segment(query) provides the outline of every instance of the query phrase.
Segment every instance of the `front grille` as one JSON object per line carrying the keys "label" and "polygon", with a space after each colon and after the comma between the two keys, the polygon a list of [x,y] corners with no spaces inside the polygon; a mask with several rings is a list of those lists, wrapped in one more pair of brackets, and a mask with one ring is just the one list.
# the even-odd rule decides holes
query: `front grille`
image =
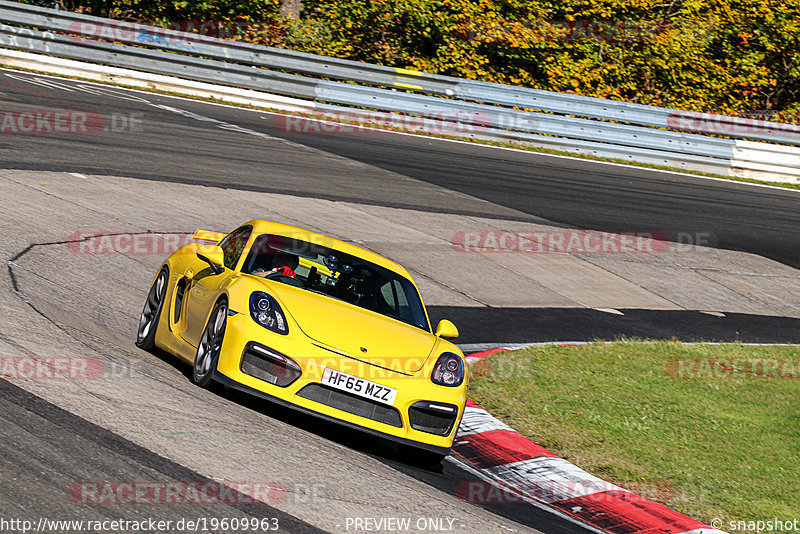
{"label": "front grille", "polygon": [[259,344],[251,342],[246,346],[241,365],[241,372],[281,387],[286,387],[295,381],[301,374],[301,368],[297,363],[285,356]]}
{"label": "front grille", "polygon": [[451,431],[459,410],[455,405],[440,403],[436,403],[425,401],[420,401],[413,404],[409,410],[409,419],[411,427],[416,430],[443,436],[448,435]]}
{"label": "front grille", "polygon": [[297,396],[355,415],[396,427],[403,427],[399,412],[394,408],[386,405],[315,383],[307,385],[298,392]]}

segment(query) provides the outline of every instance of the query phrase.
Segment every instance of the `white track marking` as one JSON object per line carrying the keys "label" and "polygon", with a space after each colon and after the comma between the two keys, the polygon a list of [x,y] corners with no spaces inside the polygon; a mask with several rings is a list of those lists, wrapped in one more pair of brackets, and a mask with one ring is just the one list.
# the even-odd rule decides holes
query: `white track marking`
{"label": "white track marking", "polygon": [[[543,157],[565,159],[600,165],[636,169],[644,172],[659,173],[691,178],[721,182],[731,185],[737,185],[764,188],[799,194],[800,190],[765,184],[760,184],[687,173],[679,171],[656,169],[618,163],[593,160],[573,156],[552,154],[508,147],[502,147],[452,139],[439,138],[389,130],[379,130],[388,134],[424,137],[432,142],[438,141],[463,144],[491,149],[503,150]],[[286,115],[269,111],[257,110],[222,103],[201,101],[194,99],[180,96],[160,94],[136,89],[119,88],[120,91],[133,92],[150,95],[157,94],[161,97],[177,99],[196,103],[201,102],[206,105],[217,106],[262,114],[279,115]],[[84,87],[90,84],[94,86],[108,87],[108,85],[80,80]],[[36,76],[59,79],[69,79],[38,73],[29,73]],[[9,72],[20,72],[14,69],[0,68],[0,71]],[[325,122],[325,119],[306,118],[313,121]]]}
{"label": "white track marking", "polygon": [[466,406],[463,417],[457,433],[457,439],[471,435],[486,432],[492,430],[513,430],[512,428],[491,415],[485,409]]}
{"label": "white track marking", "polygon": [[599,478],[563,459],[545,456],[485,469],[494,476],[546,503],[551,503],[603,492],[624,490],[622,488]]}

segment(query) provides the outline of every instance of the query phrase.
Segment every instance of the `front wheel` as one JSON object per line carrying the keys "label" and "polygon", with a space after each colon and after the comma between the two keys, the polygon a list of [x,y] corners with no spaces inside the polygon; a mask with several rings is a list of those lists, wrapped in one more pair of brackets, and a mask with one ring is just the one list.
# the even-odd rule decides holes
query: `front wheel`
{"label": "front wheel", "polygon": [[223,301],[216,304],[202,335],[197,351],[193,368],[193,381],[198,385],[202,387],[207,387],[210,385],[213,372],[216,367],[219,357],[224,336],[227,318],[228,308],[227,303]]}
{"label": "front wheel", "polygon": [[155,347],[155,338],[162,309],[166,294],[166,290],[169,279],[169,271],[167,267],[163,267],[150,289],[142,311],[137,332],[137,338],[135,343],[138,347],[148,351],[153,351]]}

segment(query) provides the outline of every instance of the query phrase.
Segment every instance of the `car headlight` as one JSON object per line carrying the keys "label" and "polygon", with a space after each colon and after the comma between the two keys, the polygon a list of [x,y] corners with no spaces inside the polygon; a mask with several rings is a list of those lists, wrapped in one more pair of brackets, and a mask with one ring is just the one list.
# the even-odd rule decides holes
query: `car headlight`
{"label": "car headlight", "polygon": [[461,385],[464,379],[465,369],[463,359],[454,353],[448,352],[444,352],[439,357],[433,369],[431,376],[431,380],[436,384],[445,386],[454,387]]}
{"label": "car headlight", "polygon": [[276,333],[284,335],[288,334],[288,326],[285,317],[281,308],[277,301],[270,295],[264,292],[256,291],[251,294],[250,301],[250,310],[251,316],[255,322]]}

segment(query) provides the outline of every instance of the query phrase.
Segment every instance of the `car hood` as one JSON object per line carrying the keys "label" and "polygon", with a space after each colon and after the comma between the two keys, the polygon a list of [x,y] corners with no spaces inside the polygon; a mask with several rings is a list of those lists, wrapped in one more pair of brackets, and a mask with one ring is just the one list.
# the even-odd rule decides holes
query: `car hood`
{"label": "car hood", "polygon": [[331,297],[302,289],[288,286],[275,282],[270,288],[282,305],[285,312],[291,316],[305,335],[325,348],[370,364],[404,373],[417,372],[423,367],[437,340],[435,336],[418,328]]}

